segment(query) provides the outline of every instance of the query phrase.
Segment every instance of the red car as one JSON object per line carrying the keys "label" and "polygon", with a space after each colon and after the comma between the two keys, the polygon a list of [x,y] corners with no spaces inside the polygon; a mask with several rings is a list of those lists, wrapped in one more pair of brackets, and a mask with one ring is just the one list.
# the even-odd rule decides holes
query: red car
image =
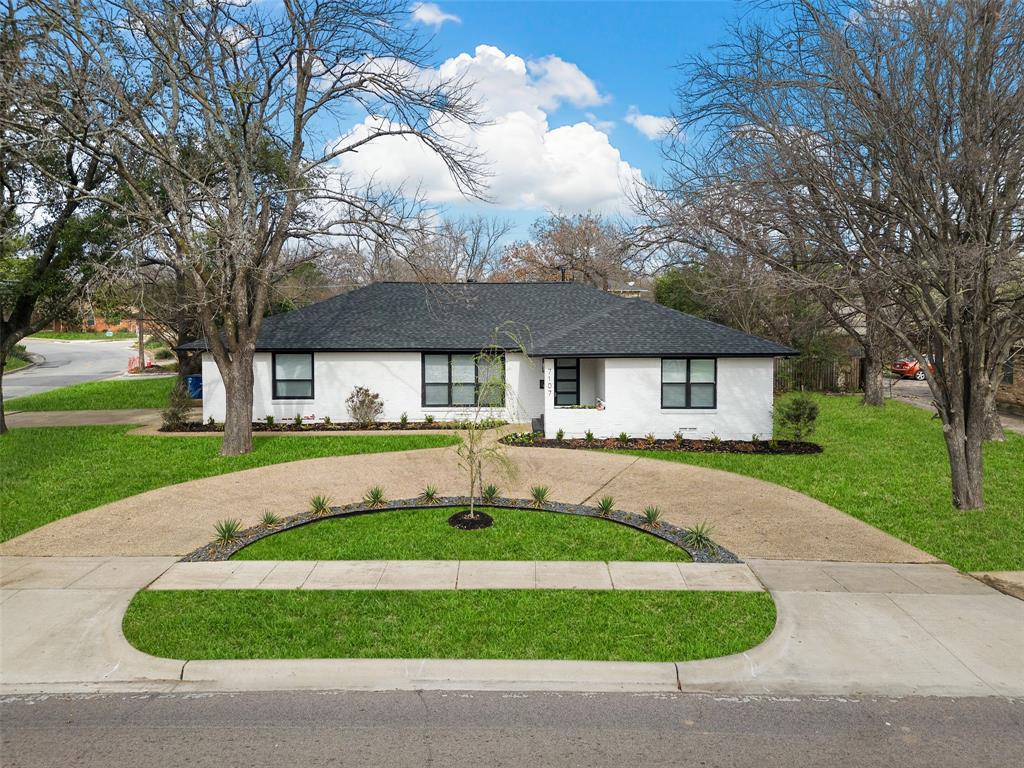
{"label": "red car", "polygon": [[[898,360],[891,365],[891,372],[900,378],[912,378],[919,381],[925,381],[926,375],[916,358],[909,357]],[[934,365],[929,358],[928,363],[929,372],[934,373]]]}

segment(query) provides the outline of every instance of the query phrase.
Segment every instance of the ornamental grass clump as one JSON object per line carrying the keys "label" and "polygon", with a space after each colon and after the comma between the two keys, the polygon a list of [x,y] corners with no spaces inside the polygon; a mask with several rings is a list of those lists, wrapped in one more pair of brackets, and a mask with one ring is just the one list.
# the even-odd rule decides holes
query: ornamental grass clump
{"label": "ornamental grass clump", "polygon": [[387,502],[386,495],[382,487],[378,485],[368,489],[363,498],[364,503],[371,508],[380,508],[386,505]]}
{"label": "ornamental grass clump", "polygon": [[317,494],[310,499],[310,513],[315,516],[323,516],[331,512],[331,501],[328,496]]}
{"label": "ornamental grass clump", "polygon": [[713,530],[712,526],[705,521],[696,524],[686,531],[683,538],[685,544],[694,549],[702,550],[713,553],[718,550],[711,538],[711,534]]}
{"label": "ornamental grass clump", "polygon": [[499,493],[499,489],[493,484],[489,484],[483,488],[481,492],[481,499],[484,503],[493,504],[498,497]]}
{"label": "ornamental grass clump", "polygon": [[614,509],[614,499],[610,496],[603,496],[598,503],[598,510],[602,516],[609,516]]}
{"label": "ornamental grass clump", "polygon": [[565,435],[564,429],[560,428],[556,434],[556,442],[561,443],[564,441]]}
{"label": "ornamental grass clump", "polygon": [[280,523],[280,517],[271,511],[269,510],[265,510],[261,517],[261,524],[267,527],[274,527]]}
{"label": "ornamental grass clump", "polygon": [[541,508],[548,502],[549,488],[546,486],[535,486],[531,488],[532,507]]}
{"label": "ornamental grass clump", "polygon": [[432,504],[437,502],[439,496],[437,487],[433,485],[427,485],[421,493],[420,496],[420,500],[425,503]]}
{"label": "ornamental grass clump", "polygon": [[618,441],[620,445],[628,445],[629,441],[629,437],[627,433],[623,431],[618,435]]}
{"label": "ornamental grass clump", "polygon": [[644,508],[643,515],[646,525],[653,528],[659,526],[661,518],[661,512],[659,507],[651,505]]}
{"label": "ornamental grass clump", "polygon": [[594,442],[595,438],[594,434],[592,430],[588,429],[585,433],[585,441],[586,445],[591,446]]}
{"label": "ornamental grass clump", "polygon": [[230,544],[238,538],[242,528],[241,520],[236,519],[224,519],[215,524],[215,542],[219,544],[226,545]]}

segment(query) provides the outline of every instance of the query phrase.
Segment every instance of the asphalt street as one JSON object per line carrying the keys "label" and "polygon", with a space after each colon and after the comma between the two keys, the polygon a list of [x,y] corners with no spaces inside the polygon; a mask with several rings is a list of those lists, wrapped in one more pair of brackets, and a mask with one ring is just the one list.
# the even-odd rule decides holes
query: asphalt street
{"label": "asphalt street", "polygon": [[130,340],[94,341],[61,341],[28,339],[22,342],[30,353],[43,356],[46,362],[4,376],[3,386],[5,399],[38,393],[82,382],[108,378],[126,371],[128,362],[136,343]]}
{"label": "asphalt street", "polygon": [[1024,750],[1024,702],[998,698],[720,697],[690,694],[594,694],[437,692],[339,693],[243,693],[239,694],[141,694],[9,696],[0,701],[1,763],[6,768],[37,766],[326,766],[593,766],[879,766],[1018,766]]}

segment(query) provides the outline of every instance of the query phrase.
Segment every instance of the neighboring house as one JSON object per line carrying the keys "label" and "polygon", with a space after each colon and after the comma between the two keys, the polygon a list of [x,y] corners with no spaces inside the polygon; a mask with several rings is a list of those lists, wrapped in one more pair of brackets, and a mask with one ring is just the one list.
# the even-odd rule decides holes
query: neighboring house
{"label": "neighboring house", "polygon": [[[772,435],[773,358],[796,353],[792,349],[640,299],[621,298],[580,283],[476,283],[454,284],[379,283],[264,320],[254,363],[254,418],[349,420],[344,401],[356,385],[378,392],[384,403],[383,421],[397,421],[404,412],[413,421],[432,415],[437,421],[462,419],[475,413],[480,381],[488,378],[480,351],[496,348],[507,388],[482,412],[517,423],[543,418],[545,435],[584,436],[589,429],[598,437],[653,434],[665,439],[680,431],[687,437],[742,439]],[[203,419],[224,420],[225,400],[221,377],[210,353],[203,354]]]}
{"label": "neighboring house", "polygon": [[997,407],[1005,412],[1016,415],[1024,415],[1024,341],[1014,346],[1009,359],[1004,364],[1001,379],[997,388],[996,397]]}

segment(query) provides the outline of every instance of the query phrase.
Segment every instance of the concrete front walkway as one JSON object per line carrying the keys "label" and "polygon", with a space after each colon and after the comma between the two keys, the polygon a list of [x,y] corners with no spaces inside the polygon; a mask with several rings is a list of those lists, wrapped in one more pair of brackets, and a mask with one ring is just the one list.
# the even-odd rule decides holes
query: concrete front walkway
{"label": "concrete front walkway", "polygon": [[121,620],[134,592],[152,583],[174,563],[168,558],[0,558],[0,694],[72,691],[206,691],[324,689],[428,689],[634,691],[708,691],[731,695],[755,694],[1024,696],[1024,604],[943,565],[893,565],[844,563],[753,561],[749,566],[771,592],[778,609],[777,628],[766,642],[743,654],[708,661],[669,663],[375,659],[349,660],[175,660],[153,658],[130,647],[121,631]]}
{"label": "concrete front walkway", "polygon": [[375,561],[233,561],[176,563],[148,586],[152,590],[219,589],[388,590],[523,589],[662,590],[761,591],[762,587],[746,565],[665,562],[404,560]]}
{"label": "concrete front walkway", "polygon": [[[603,495],[613,496],[619,509],[639,513],[648,505],[659,505],[667,522],[687,527],[704,522],[711,524],[715,541],[745,559],[752,558],[898,562],[934,562],[934,557],[840,511],[797,492],[750,477],[668,461],[598,452],[530,448],[509,448],[518,471],[515,479],[487,478],[499,486],[503,496],[529,498],[531,486],[547,485],[553,501],[595,504]],[[359,501],[370,486],[381,485],[391,499],[416,498],[426,485],[435,485],[443,496],[466,493],[466,480],[454,448],[434,449],[313,459],[270,466],[165,487],[67,517],[0,545],[0,555],[119,556],[181,556],[211,541],[215,523],[225,518],[239,518],[245,526],[256,525],[266,509],[284,517],[301,511],[313,494],[326,494],[336,505]]]}

